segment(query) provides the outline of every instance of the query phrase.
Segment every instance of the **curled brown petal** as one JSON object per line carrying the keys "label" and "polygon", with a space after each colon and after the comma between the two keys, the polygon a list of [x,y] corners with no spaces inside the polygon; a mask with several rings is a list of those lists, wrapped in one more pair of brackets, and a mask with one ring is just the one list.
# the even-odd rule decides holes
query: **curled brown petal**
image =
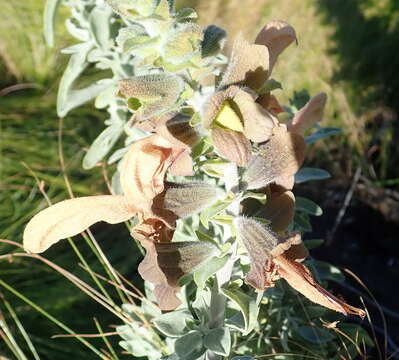
{"label": "curled brown petal", "polygon": [[269,93],[262,95],[255,101],[258,103],[265,109],[272,113],[272,114],[276,116],[280,113],[285,111],[283,109],[275,96]]}
{"label": "curled brown petal", "polygon": [[289,131],[297,133],[303,136],[306,130],[310,127],[314,125],[322,120],[323,114],[327,99],[327,95],[324,93],[319,93],[310,99],[308,103],[300,110],[297,112],[292,120],[288,125]]}
{"label": "curled brown petal", "polygon": [[29,222],[24,230],[23,241],[25,250],[36,253],[42,252],[58,241],[81,233],[95,223],[102,221],[112,224],[124,222],[134,216],[138,210],[123,196],[102,195],[104,196],[93,196],[77,198],[62,201],[43,210],[33,217]]}
{"label": "curled brown petal", "polygon": [[251,145],[248,139],[244,135],[244,134],[233,130],[220,128],[221,127],[216,127],[211,130],[211,134],[214,146],[219,154],[223,157],[240,166],[244,166],[248,163],[252,156]]}
{"label": "curled brown petal", "polygon": [[222,87],[226,87],[232,85],[243,85],[256,90],[262,86],[267,79],[269,74],[269,52],[266,46],[251,44],[244,39],[240,34],[234,42],[229,64],[219,86]]}
{"label": "curled brown petal", "polygon": [[153,135],[138,141],[132,145],[122,161],[121,176],[121,185],[124,193],[132,204],[141,209],[142,212],[150,211],[154,197],[162,192],[164,188],[164,180],[165,174],[169,167],[173,162],[181,153],[182,149],[174,149],[171,143],[167,140],[158,135]]}
{"label": "curled brown petal", "polygon": [[349,305],[344,302],[330,293],[318,284],[316,282],[306,266],[289,258],[284,254],[274,258],[274,262],[278,267],[278,274],[287,281],[289,285],[313,302],[335,311],[340,312],[346,315],[351,314],[357,315],[364,319],[365,315],[364,310]]}
{"label": "curled brown petal", "polygon": [[274,20],[265,25],[263,29],[259,33],[256,38],[255,43],[267,46],[269,51],[270,61],[270,73],[276,62],[278,57],[290,44],[296,40],[296,34],[294,28],[286,22],[278,20]]}

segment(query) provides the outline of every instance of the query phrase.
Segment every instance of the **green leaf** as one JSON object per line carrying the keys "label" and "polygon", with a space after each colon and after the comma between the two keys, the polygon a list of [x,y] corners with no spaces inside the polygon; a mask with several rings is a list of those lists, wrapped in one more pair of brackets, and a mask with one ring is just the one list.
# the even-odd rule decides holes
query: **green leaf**
{"label": "green leaf", "polygon": [[312,249],[316,248],[320,246],[324,243],[324,239],[308,239],[310,240],[305,240],[304,243],[307,249],[311,250]]}
{"label": "green leaf", "polygon": [[194,322],[194,319],[190,312],[186,309],[181,310],[177,310],[164,314],[152,320],[157,329],[167,336],[172,337],[180,337],[187,333],[188,329],[187,328],[187,322]]}
{"label": "green leaf", "polygon": [[295,176],[295,182],[297,183],[301,183],[313,180],[322,180],[330,178],[331,176],[328,172],[322,169],[316,168],[310,168],[304,167],[297,172]]}
{"label": "green leaf", "polygon": [[110,29],[112,12],[109,7],[101,7],[97,6],[93,8],[90,14],[89,22],[91,32],[96,43],[100,48],[104,50],[108,49],[111,42],[111,36]]}
{"label": "green leaf", "polygon": [[215,328],[217,329],[212,329],[205,335],[204,340],[204,346],[208,349],[219,355],[228,356],[230,352],[231,348],[231,341],[230,330],[227,328]]}
{"label": "green leaf", "polygon": [[195,313],[201,322],[201,324],[205,324],[209,323],[210,319],[210,314],[209,310],[211,301],[211,292],[208,288],[204,289],[199,288],[197,289],[196,298],[192,305],[195,312]]}
{"label": "green leaf", "polygon": [[296,210],[304,212],[311,215],[317,216],[321,216],[323,213],[323,211],[320,206],[315,203],[312,201],[306,198],[300,197],[296,197],[296,201],[295,204]]}
{"label": "green leaf", "polygon": [[244,319],[245,328],[244,329],[243,335],[249,334],[253,329],[257,323],[257,319],[259,311],[259,307],[258,307],[255,296],[254,298],[246,294],[239,289],[233,288],[232,287],[228,289],[222,289],[223,294],[227,297],[237,305]]}
{"label": "green leaf", "polygon": [[109,86],[109,83],[96,83],[82,89],[76,90],[72,88],[78,78],[86,68],[88,66],[87,57],[88,52],[92,49],[93,45],[90,41],[86,43],[80,44],[79,51],[72,54],[70,58],[67,66],[62,76],[58,90],[57,101],[57,113],[60,118],[66,116],[69,111],[83,104],[84,103],[93,99],[103,90]]}
{"label": "green leaf", "polygon": [[83,160],[83,169],[89,169],[93,168],[96,164],[104,158],[117,141],[122,133],[124,124],[122,123],[115,123],[105,129],[94,141],[90,147]]}
{"label": "green leaf", "polygon": [[298,333],[306,340],[314,344],[323,344],[328,342],[334,339],[336,334],[332,331],[326,328],[321,328],[313,326],[303,325],[305,326],[299,326],[298,329]]}
{"label": "green leaf", "polygon": [[248,198],[252,198],[257,200],[263,204],[264,205],[265,205],[267,201],[267,197],[265,193],[258,193],[249,191],[245,191],[241,199],[241,201],[246,199]]}
{"label": "green leaf", "polygon": [[227,35],[225,30],[215,25],[210,25],[205,29],[202,44],[202,57],[214,56],[221,52],[223,48],[225,40]]}
{"label": "green leaf", "polygon": [[241,356],[235,356],[230,360],[257,360],[254,357],[250,356],[243,355]]}
{"label": "green leaf", "polygon": [[327,128],[321,128],[309,136],[308,135],[305,139],[306,144],[311,144],[319,140],[333,135],[342,134],[342,130],[339,128],[329,128],[325,127]]}
{"label": "green leaf", "polygon": [[309,218],[307,214],[301,213],[296,212],[294,216],[294,224],[298,227],[299,227],[301,231],[308,232],[312,230],[312,227],[310,223]]}
{"label": "green leaf", "polygon": [[193,148],[191,154],[193,161],[201,156],[213,151],[213,146],[203,139],[197,143]]}
{"label": "green leaf", "polygon": [[190,332],[176,340],[175,345],[175,351],[179,358],[186,360],[195,360],[203,354],[204,354],[206,350],[203,345],[203,334],[196,330]]}
{"label": "green leaf", "polygon": [[191,8],[183,8],[179,10],[178,10],[175,16],[175,20],[178,22],[180,22],[198,18],[198,16],[195,10]]}
{"label": "green leaf", "polygon": [[230,256],[228,255],[223,256],[225,257],[214,257],[207,262],[202,265],[195,271],[193,277],[195,282],[200,289],[203,289],[207,280],[225,265],[228,260]]}
{"label": "green leaf", "polygon": [[320,280],[327,280],[337,282],[339,283],[344,281],[345,277],[342,273],[340,269],[326,262],[320,261],[313,261],[313,265],[317,273]]}
{"label": "green leaf", "polygon": [[202,225],[206,228],[208,228],[208,223],[211,218],[216,215],[223,211],[225,209],[232,203],[233,199],[227,199],[225,200],[220,200],[215,203],[211,206],[201,212],[200,217],[200,221]]}
{"label": "green leaf", "polygon": [[276,89],[282,89],[282,84],[274,79],[268,79],[257,92],[261,95],[266,94]]}
{"label": "green leaf", "polygon": [[43,30],[46,43],[49,47],[53,47],[54,45],[54,28],[55,20],[60,3],[61,4],[62,0],[47,0],[45,5],[44,12],[43,22],[44,26]]}

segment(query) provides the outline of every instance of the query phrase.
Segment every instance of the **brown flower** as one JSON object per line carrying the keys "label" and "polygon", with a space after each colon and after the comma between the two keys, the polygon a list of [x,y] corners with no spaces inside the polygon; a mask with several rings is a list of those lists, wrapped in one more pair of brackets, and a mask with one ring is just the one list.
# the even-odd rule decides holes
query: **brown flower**
{"label": "brown flower", "polygon": [[248,252],[250,258],[251,264],[250,272],[246,275],[246,283],[261,291],[266,288],[274,286],[274,282],[280,278],[284,278],[291,286],[310,300],[318,304],[328,308],[346,314],[354,314],[364,317],[366,313],[362,310],[349,305],[331,294],[319,285],[314,279],[312,275],[306,266],[300,263],[308,254],[298,233],[293,233],[286,237],[279,237],[270,229],[266,226],[251,218],[237,217],[234,222],[239,240],[242,241]]}

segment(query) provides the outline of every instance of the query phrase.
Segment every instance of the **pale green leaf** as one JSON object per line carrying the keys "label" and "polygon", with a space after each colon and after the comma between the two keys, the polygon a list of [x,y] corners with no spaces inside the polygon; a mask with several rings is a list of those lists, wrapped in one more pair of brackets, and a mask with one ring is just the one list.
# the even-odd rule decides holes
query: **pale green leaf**
{"label": "pale green leaf", "polygon": [[47,0],[45,4],[43,21],[44,27],[44,35],[46,42],[46,43],[49,47],[53,47],[54,45],[54,26],[58,8],[62,1],[63,0]]}
{"label": "pale green leaf", "polygon": [[214,257],[202,265],[194,272],[194,277],[193,275],[194,280],[198,287],[198,288],[203,289],[207,280],[225,265],[229,258],[229,255],[225,255],[224,257]]}
{"label": "pale green leaf", "polygon": [[206,350],[203,345],[203,334],[198,331],[192,331],[176,340],[175,345],[175,351],[177,355],[185,360],[195,360],[205,352]]}
{"label": "pale green leaf", "polygon": [[216,354],[224,356],[228,356],[230,352],[231,348],[231,341],[230,330],[227,328],[216,328],[211,330],[204,336],[204,346],[208,349],[212,351]]}
{"label": "pale green leaf", "polygon": [[152,320],[157,329],[167,336],[172,337],[180,337],[184,335],[188,331],[187,326],[187,322],[194,322],[194,319],[190,312],[186,309],[181,310],[176,310],[172,312],[166,313]]}

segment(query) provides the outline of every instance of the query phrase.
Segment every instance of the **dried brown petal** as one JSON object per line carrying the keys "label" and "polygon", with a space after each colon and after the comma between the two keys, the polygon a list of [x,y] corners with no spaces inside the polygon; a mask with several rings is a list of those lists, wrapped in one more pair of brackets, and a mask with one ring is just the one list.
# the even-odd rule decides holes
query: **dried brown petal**
{"label": "dried brown petal", "polygon": [[296,173],[302,164],[304,159],[306,146],[303,137],[297,134],[288,132],[283,125],[275,128],[274,133],[268,142],[260,147],[258,155],[254,155],[242,177],[242,185],[249,189],[259,189],[273,182],[282,177],[287,177]]}
{"label": "dried brown petal", "polygon": [[180,218],[184,218],[199,212],[208,207],[218,200],[224,198],[225,192],[217,186],[204,183],[188,183],[184,184],[168,183],[163,199],[162,208],[166,209],[172,212]]}
{"label": "dried brown petal", "polygon": [[276,116],[280,113],[285,111],[283,109],[275,96],[269,93],[262,95],[255,101],[258,103],[265,109],[272,113],[272,114]]}
{"label": "dried brown petal", "polygon": [[346,315],[349,314],[354,314],[364,318],[365,312],[361,309],[349,305],[331,294],[317,283],[306,266],[289,258],[283,254],[273,259],[278,268],[278,274],[287,281],[289,285],[305,296],[311,301],[325,307],[342,313]]}
{"label": "dried brown petal", "polygon": [[25,250],[36,253],[42,252],[60,240],[79,234],[95,223],[102,221],[112,224],[120,223],[129,219],[135,215],[137,209],[129,203],[125,197],[119,196],[103,195],[105,196],[94,196],[78,198],[62,201],[43,210],[33,217],[26,226],[23,237],[24,246]]}
{"label": "dried brown petal", "polygon": [[245,282],[259,290],[263,290],[265,286],[265,283],[269,282],[266,277],[265,269],[269,268],[271,262],[273,249],[278,245],[278,238],[267,226],[251,218],[241,217],[234,218],[234,225],[236,229],[238,237],[242,242],[247,250],[250,258],[251,266],[250,271],[246,276]]}
{"label": "dried brown petal", "polygon": [[240,34],[234,42],[230,60],[228,66],[219,86],[222,87],[226,87],[232,85],[244,85],[255,90],[261,87],[267,79],[269,74],[269,52],[266,46],[251,44],[244,39]]}
{"label": "dried brown petal", "polygon": [[259,33],[256,38],[255,43],[263,45],[267,47],[269,51],[270,63],[270,74],[276,62],[278,57],[282,52],[286,48],[293,42],[296,40],[296,34],[294,28],[290,25],[283,21],[275,20],[265,25],[265,26]]}
{"label": "dried brown petal", "polygon": [[219,127],[216,127],[211,130],[211,134],[214,146],[219,154],[230,161],[235,163],[240,166],[245,166],[252,157],[251,149],[251,145],[248,139],[244,135],[244,134],[233,130],[227,129],[223,129]]}
{"label": "dried brown petal", "polygon": [[295,115],[290,124],[288,125],[289,131],[297,133],[303,136],[306,130],[307,129],[322,120],[323,114],[327,99],[327,95],[324,93],[319,93],[310,99],[308,103],[299,111]]}
{"label": "dried brown petal", "polygon": [[288,191],[280,194],[276,194],[272,193],[270,197],[268,197],[264,210],[263,215],[265,218],[271,221],[270,225],[273,231],[278,232],[285,231],[292,221],[294,216],[295,208],[295,198],[292,192]]}
{"label": "dried brown petal", "polygon": [[155,294],[162,310],[172,310],[177,307],[180,303],[176,296],[178,289],[178,280],[184,275],[192,272],[218,251],[214,244],[203,242],[180,242],[158,243],[142,238],[140,241],[147,251],[146,256],[139,266],[138,270],[142,278],[155,284],[156,288]]}
{"label": "dried brown petal", "polygon": [[173,162],[181,153],[183,149],[173,149],[172,144],[168,141],[158,135],[153,135],[138,141],[131,146],[128,152],[123,159],[121,171],[121,185],[124,193],[131,203],[140,208],[143,213],[150,211],[154,197],[162,192],[164,188],[164,179],[166,171]]}

